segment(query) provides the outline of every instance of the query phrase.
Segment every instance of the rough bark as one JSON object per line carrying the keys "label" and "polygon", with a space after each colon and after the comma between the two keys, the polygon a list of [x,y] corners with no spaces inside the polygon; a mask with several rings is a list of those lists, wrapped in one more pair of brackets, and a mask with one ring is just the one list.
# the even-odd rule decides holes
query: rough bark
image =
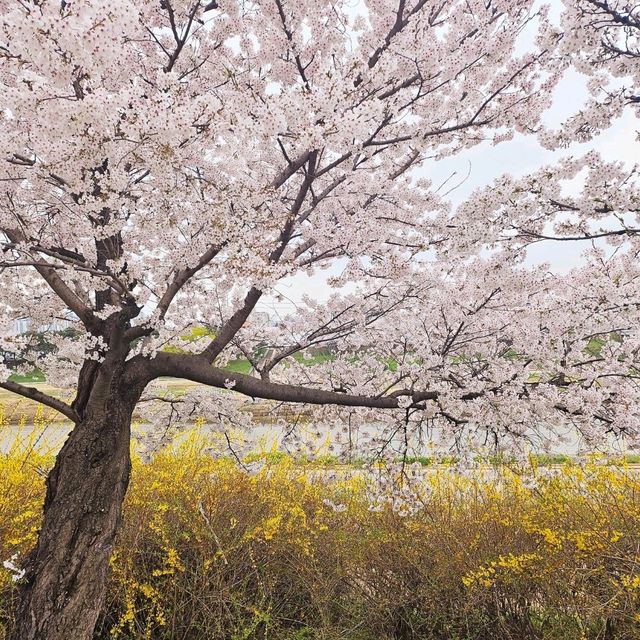
{"label": "rough bark", "polygon": [[106,363],[92,380],[80,380],[80,388],[92,387],[78,404],[80,418],[60,452],[48,478],[42,525],[37,546],[28,559],[12,640],[89,640],[92,636],[96,621],[104,601],[106,579],[115,536],[120,524],[122,505],[130,477],[130,427],[132,412],[142,390],[122,377],[122,367]]}

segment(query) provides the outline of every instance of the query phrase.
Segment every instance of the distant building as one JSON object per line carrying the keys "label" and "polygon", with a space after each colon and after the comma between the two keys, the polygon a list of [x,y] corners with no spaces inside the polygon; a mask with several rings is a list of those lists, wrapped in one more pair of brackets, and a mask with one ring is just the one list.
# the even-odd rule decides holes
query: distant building
{"label": "distant building", "polygon": [[71,326],[75,319],[72,315],[69,319],[63,319],[61,318],[53,320],[53,322],[49,324],[36,327],[33,326],[33,320],[30,318],[22,318],[15,320],[11,335],[18,335],[26,333],[30,331],[43,331],[54,332],[61,331]]}

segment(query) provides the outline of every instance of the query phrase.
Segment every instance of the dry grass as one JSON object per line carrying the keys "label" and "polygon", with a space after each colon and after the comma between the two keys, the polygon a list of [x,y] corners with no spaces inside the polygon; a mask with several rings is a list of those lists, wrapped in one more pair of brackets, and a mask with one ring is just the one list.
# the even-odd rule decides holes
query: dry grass
{"label": "dry grass", "polygon": [[[426,507],[407,517],[390,507],[371,511],[364,474],[333,476],[297,466],[287,458],[251,476],[226,459],[214,459],[203,451],[208,444],[195,435],[146,464],[136,460],[106,603],[96,638],[130,640],[382,640],[386,639],[463,640],[638,640],[640,631],[640,478],[626,469],[593,463],[584,468],[565,466],[552,475],[538,470],[535,485],[508,469],[465,477],[440,468],[424,476],[419,486]],[[52,463],[52,456],[32,450],[27,455],[22,444],[0,459],[0,557],[26,553],[36,538],[43,487],[42,471]],[[11,624],[11,602],[16,590],[8,571],[0,571],[0,639]]]}

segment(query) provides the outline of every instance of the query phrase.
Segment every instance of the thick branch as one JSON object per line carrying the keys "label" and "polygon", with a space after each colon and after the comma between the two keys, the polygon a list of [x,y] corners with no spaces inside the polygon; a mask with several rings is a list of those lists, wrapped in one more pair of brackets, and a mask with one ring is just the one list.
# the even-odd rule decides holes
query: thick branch
{"label": "thick branch", "polygon": [[[366,396],[273,382],[213,367],[203,356],[168,353],[159,353],[147,364],[153,377],[168,376],[179,377],[217,388],[230,388],[239,393],[254,398],[321,405],[330,404],[341,406],[364,407],[388,409],[399,408],[399,396],[410,396],[414,404],[429,400],[437,400],[438,391],[423,391],[419,392],[399,391],[387,396]],[[470,393],[462,398],[468,400],[479,397],[480,393]]]}
{"label": "thick branch", "polygon": [[[245,297],[243,306],[235,312],[225,324],[212,342],[203,353],[209,362],[213,361],[231,341],[242,327],[264,293],[253,285]],[[283,228],[278,238],[277,244],[268,256],[269,264],[276,264],[282,256],[290,240],[302,206],[314,180],[317,157],[317,151],[311,151],[307,158],[308,164],[307,171]]]}
{"label": "thick branch", "polygon": [[[85,305],[80,298],[76,295],[56,272],[54,267],[47,265],[38,264],[33,266],[54,292],[67,306],[84,324],[88,328],[94,326],[97,320],[94,316],[90,308]],[[3,229],[4,233],[13,243],[18,244],[27,240],[24,235],[19,229]]]}
{"label": "thick branch", "polygon": [[157,308],[160,319],[164,318],[171,303],[180,290],[188,281],[192,277],[213,260],[220,251],[222,247],[220,245],[209,247],[202,255],[194,266],[179,270],[175,274],[173,280],[166,290],[159,302]]}
{"label": "thick branch", "polygon": [[0,387],[17,394],[43,404],[52,408],[65,416],[75,423],[80,419],[72,407],[62,401],[40,391],[34,387],[29,387],[10,381],[0,382]]}
{"label": "thick branch", "polygon": [[312,152],[310,151],[304,153],[296,159],[290,162],[288,166],[279,173],[272,181],[271,185],[274,189],[278,189],[302,167],[307,161]]}
{"label": "thick branch", "polygon": [[249,397],[281,401],[316,404],[332,404],[344,406],[356,406],[386,408],[398,408],[398,399],[393,397],[369,397],[285,384],[274,383],[250,376],[236,373],[213,367],[204,357],[179,354],[160,353],[150,362],[156,376],[175,376],[218,388],[231,388],[235,391]]}
{"label": "thick branch", "polygon": [[262,291],[253,286],[246,295],[243,306],[235,312],[227,322],[223,326],[209,346],[204,350],[203,356],[211,363],[222,351],[242,327],[256,305],[262,295]]}

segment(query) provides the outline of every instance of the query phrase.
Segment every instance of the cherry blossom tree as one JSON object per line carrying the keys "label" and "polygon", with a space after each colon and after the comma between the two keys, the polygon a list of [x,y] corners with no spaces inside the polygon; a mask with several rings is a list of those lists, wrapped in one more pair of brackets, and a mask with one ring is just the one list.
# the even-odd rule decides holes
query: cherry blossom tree
{"label": "cherry blossom tree", "polygon": [[[203,384],[190,394],[195,407],[216,419],[247,420],[235,401],[240,396],[303,405],[317,425],[380,425],[368,444],[377,455],[407,448],[436,425],[460,440],[468,430],[520,442],[532,428],[572,423],[593,443],[609,432],[636,436],[637,410],[634,371],[639,343],[629,332],[637,298],[637,267],[630,252],[618,260],[594,259],[568,278],[522,265],[525,246],[547,234],[545,215],[584,212],[557,233],[596,234],[588,225],[615,211],[634,211],[636,189],[617,190],[625,171],[590,156],[588,183],[580,200],[564,200],[557,184],[583,166],[569,162],[530,178],[526,188],[507,178],[454,211],[427,175],[428,164],[490,140],[496,145],[517,133],[540,133],[545,141],[581,135],[587,125],[578,118],[556,135],[541,130],[541,118],[566,67],[602,54],[597,36],[569,36],[549,21],[546,7],[528,0],[368,0],[354,7],[349,1],[214,0],[3,2],[0,22],[1,140],[2,319],[5,336],[18,317],[44,329],[62,318],[78,329],[71,336],[52,335],[56,353],[35,355],[25,366],[42,368],[50,381],[74,391],[72,402],[10,380],[7,367],[0,386],[56,409],[75,425],[48,477],[43,521],[37,546],[25,563],[14,639],[90,639],[104,597],[105,581],[130,471],[130,426],[134,409],[152,406],[149,385],[167,375]],[[325,302],[308,298],[276,324],[259,319],[255,308],[277,293],[280,282],[299,273],[316,274],[327,268],[330,295]],[[589,118],[606,127],[629,93],[598,101],[595,92]],[[331,343],[332,359],[306,367],[295,356]],[[253,374],[233,373],[224,365],[239,353],[252,362]],[[588,21],[585,6],[607,4],[584,1],[568,7],[567,16]],[[597,73],[619,77],[618,57]],[[21,349],[20,338],[3,339],[4,350]],[[208,328],[198,339],[183,340],[196,327]]]}
{"label": "cherry blossom tree", "polygon": [[[640,319],[638,301],[638,259],[640,232],[640,184],[637,164],[607,160],[593,148],[586,153],[577,152],[518,180],[505,174],[488,187],[477,191],[457,209],[454,219],[458,234],[454,242],[463,250],[480,243],[513,256],[525,255],[528,248],[539,243],[555,244],[557,248],[578,244],[584,247],[584,264],[562,278],[562,287],[553,289],[554,297],[563,288],[562,301],[570,310],[557,308],[544,324],[552,327],[537,335],[536,354],[547,353],[544,371],[556,371],[554,381],[572,393],[572,420],[596,416],[596,422],[579,430],[592,441],[612,431],[636,439],[638,426],[638,325]],[[639,63],[640,17],[639,7],[618,0],[567,0],[562,18],[563,36],[557,51],[560,65],[570,65],[588,79],[586,103],[556,131],[542,126],[536,131],[542,144],[553,150],[592,141],[626,111],[640,115]],[[577,407],[591,396],[591,408]],[[584,340],[590,340],[590,348],[584,349]],[[478,219],[477,210],[487,213]]]}

